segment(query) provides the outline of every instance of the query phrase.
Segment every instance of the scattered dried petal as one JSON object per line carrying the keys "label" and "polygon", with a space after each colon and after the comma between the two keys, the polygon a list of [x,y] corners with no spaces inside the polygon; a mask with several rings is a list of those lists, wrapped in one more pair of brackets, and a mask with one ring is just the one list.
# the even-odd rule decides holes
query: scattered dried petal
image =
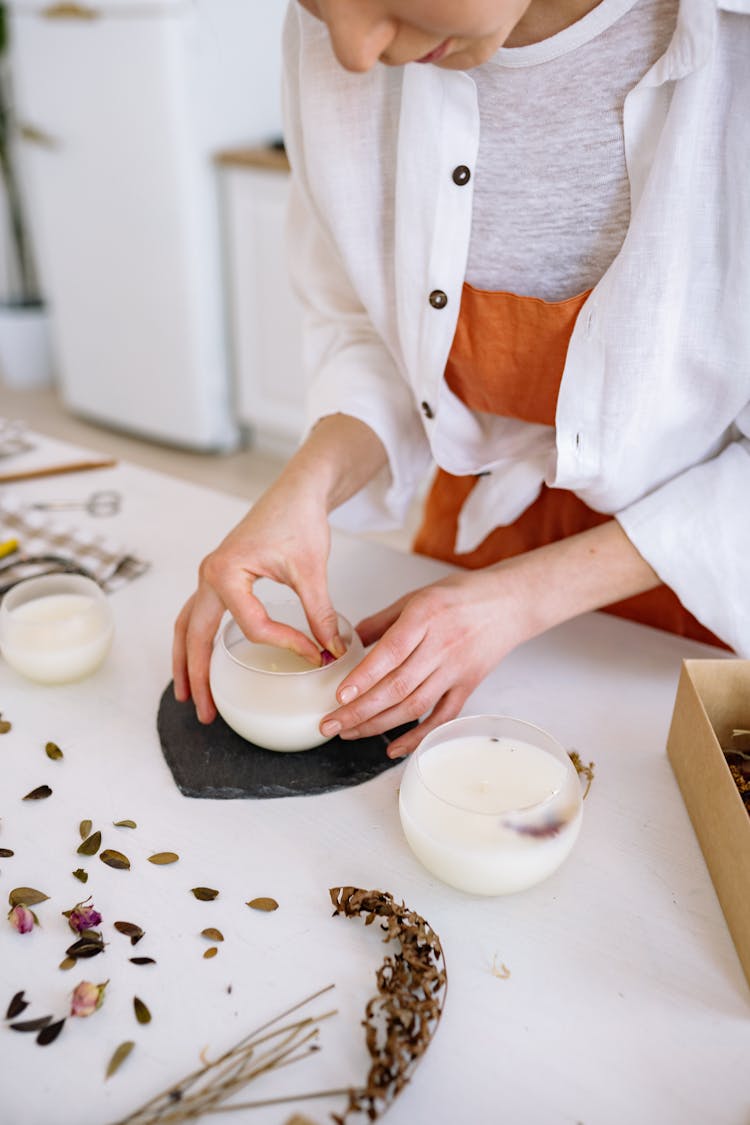
{"label": "scattered dried petal", "polygon": [[89,856],[93,856],[98,852],[101,845],[101,831],[97,831],[86,837],[76,850],[78,854]]}
{"label": "scattered dried petal", "polygon": [[10,849],[4,848],[0,848],[0,857],[5,858],[9,858],[14,855],[14,851]]}
{"label": "scattered dried petal", "polygon": [[62,1030],[65,1023],[65,1016],[63,1018],[53,1023],[51,1023],[41,1030],[37,1037],[36,1041],[40,1046],[48,1045],[56,1039]]}
{"label": "scattered dried petal", "polygon": [[74,943],[66,949],[66,955],[77,959],[93,957],[104,951],[106,944],[100,934],[87,934]]}
{"label": "scattered dried petal", "polygon": [[57,744],[51,741],[48,741],[45,746],[45,750],[47,757],[53,760],[61,760],[64,756],[63,752]]}
{"label": "scattered dried petal", "polygon": [[116,869],[130,869],[130,861],[124,854],[112,849],[106,849],[100,853],[99,859],[107,865]]}
{"label": "scattered dried petal", "polygon": [[213,927],[207,927],[201,931],[201,935],[214,942],[224,942],[224,937],[220,930]]}
{"label": "scattered dried petal", "polygon": [[88,899],[83,902],[77,903],[75,907],[70,911],[62,912],[68,919],[69,926],[75,933],[82,934],[88,930],[100,925],[103,919],[101,914],[97,911],[93,905],[88,905],[90,900]]}
{"label": "scattered dried petal", "polygon": [[32,906],[48,900],[49,896],[33,888],[27,887],[19,887],[13,889],[9,895],[8,901],[11,906],[19,905]]}
{"label": "scattered dried petal", "polygon": [[140,956],[138,957],[131,957],[129,960],[134,964],[138,965],[155,964],[156,962],[153,958],[146,956]]}
{"label": "scattered dried petal", "polygon": [[12,728],[12,725],[10,721],[5,720],[0,717],[0,734],[4,734],[9,732]]}
{"label": "scattered dried petal", "polygon": [[45,784],[37,787],[25,795],[22,799],[25,800],[36,800],[48,798],[53,792],[49,785]]}
{"label": "scattered dried petal", "polygon": [[89,819],[85,819],[80,822],[79,829],[79,833],[82,839],[86,839],[90,835],[92,828],[92,821]]}
{"label": "scattered dried petal", "polygon": [[137,1021],[142,1024],[148,1024],[151,1020],[151,1014],[147,1006],[140,998],[136,996],[133,999],[134,1010]]}
{"label": "scattered dried petal", "polygon": [[73,957],[65,957],[59,964],[58,968],[62,970],[68,970],[75,967],[77,963],[76,959]]}
{"label": "scattered dried petal", "polygon": [[132,829],[138,828],[136,822],[131,819],[125,819],[113,823],[115,827],[124,827]]}
{"label": "scattered dried petal", "polygon": [[274,899],[269,897],[257,897],[245,904],[254,909],[266,912],[271,912],[276,910],[279,906],[278,902]]}
{"label": "scattered dried petal", "polygon": [[107,981],[96,984],[86,981],[82,981],[76,987],[72,994],[71,1001],[70,1016],[82,1018],[90,1016],[103,1005],[105,991],[109,982]]}
{"label": "scattered dried petal", "polygon": [[112,1056],[107,1067],[105,1077],[107,1079],[113,1076],[131,1052],[135,1044],[134,1041],[125,1041],[117,1047]]}
{"label": "scattered dried petal", "polygon": [[31,932],[37,919],[35,914],[22,903],[12,907],[7,916],[11,925],[18,933],[23,934]]}
{"label": "scattered dried petal", "polygon": [[38,1031],[50,1024],[53,1017],[50,1015],[31,1020],[13,1023],[8,1025],[14,1030],[22,1032],[31,1032]]}
{"label": "scattered dried petal", "polygon": [[88,872],[83,869],[79,867],[72,872],[73,876],[83,883],[86,883],[88,879]]}
{"label": "scattered dried petal", "polygon": [[209,959],[215,957],[218,952],[218,948],[216,946],[212,946],[204,951],[203,956],[204,959]]}
{"label": "scattered dried petal", "polygon": [[11,1000],[5,1015],[5,1019],[9,1020],[20,1014],[29,1006],[29,1002],[25,998],[25,990],[21,990],[15,994]]}
{"label": "scattered dried petal", "polygon": [[219,891],[208,887],[196,887],[192,889],[193,896],[202,901],[212,901],[219,895]]}
{"label": "scattered dried petal", "polygon": [[171,852],[160,852],[148,857],[148,861],[156,865],[166,865],[171,864],[179,860],[178,854]]}
{"label": "scattered dried petal", "polygon": [[131,939],[131,943],[134,944],[144,936],[144,932],[140,926],[134,923],[123,921],[117,921],[113,924],[118,931]]}

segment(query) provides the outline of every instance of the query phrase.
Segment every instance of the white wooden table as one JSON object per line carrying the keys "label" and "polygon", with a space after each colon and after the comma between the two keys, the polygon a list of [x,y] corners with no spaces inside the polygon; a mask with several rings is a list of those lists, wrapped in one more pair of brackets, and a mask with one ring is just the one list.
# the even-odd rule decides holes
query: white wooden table
{"label": "white wooden table", "polygon": [[[25,499],[85,495],[95,487],[117,487],[126,498],[121,514],[100,527],[152,562],[150,572],[110,596],[116,620],[115,645],[105,665],[86,682],[58,687],[34,686],[0,663],[0,710],[14,727],[0,738],[0,844],[16,854],[0,862],[0,890],[28,884],[51,895],[37,910],[43,926],[22,937],[0,919],[0,1010],[20,988],[33,1002],[23,1018],[65,1011],[71,989],[81,979],[110,982],[103,1008],[88,1019],[70,1020],[54,1044],[39,1048],[32,1037],[0,1027],[0,1121],[9,1125],[107,1125],[198,1066],[203,1048],[210,1058],[289,1005],[332,981],[338,1015],[323,1025],[318,1055],[248,1087],[245,1099],[358,1084],[368,1067],[360,1021],[384,952],[376,928],[331,915],[328,887],[343,884],[387,890],[426,918],[442,938],[450,981],[442,1024],[415,1077],[387,1116],[391,1124],[556,1125],[747,1125],[750,995],[664,750],[681,659],[716,655],[715,650],[599,614],[579,619],[513,652],[476,692],[464,711],[509,713],[539,724],[597,766],[579,840],[568,862],[549,881],[516,896],[483,900],[449,889],[423,870],[403,840],[396,807],[401,765],[359,787],[324,796],[261,801],[191,800],[179,794],[161,755],[156,729],[157,704],[170,676],[171,629],[176,612],[193,588],[197,562],[244,512],[241,501],[125,464],[112,469],[12,486]],[[449,568],[354,538],[335,536],[330,571],[336,606],[354,621]],[[73,937],[60,913],[90,894],[104,917],[105,953],[65,973],[57,967]],[[86,817],[103,831],[103,844],[127,853],[133,868],[125,873],[76,855],[79,822]],[[282,1125],[295,1109],[322,1123],[344,1100],[295,1104],[212,1118]],[[120,1071],[105,1083],[104,1070],[115,1046],[127,1038],[137,1045]],[[136,921],[148,932],[135,950],[111,926],[116,919]],[[34,456],[41,461],[80,456],[81,451],[46,440]],[[214,960],[203,960],[205,926],[221,928],[226,938]],[[281,905],[272,915],[251,911],[244,903],[256,895],[273,895]],[[179,852],[179,864],[155,868],[145,858],[159,849]],[[154,1020],[143,1028],[133,1017],[133,995],[147,1002]],[[48,800],[24,803],[20,797],[43,782],[54,789]],[[215,902],[198,902],[189,892],[197,884],[221,890]],[[43,749],[49,739],[63,747],[64,761],[48,761]],[[127,960],[133,953],[153,956],[158,964],[139,968]],[[70,874],[81,862],[91,873],[85,888]],[[122,817],[136,820],[137,831],[111,827]],[[493,961],[511,970],[506,980],[492,974]]]}

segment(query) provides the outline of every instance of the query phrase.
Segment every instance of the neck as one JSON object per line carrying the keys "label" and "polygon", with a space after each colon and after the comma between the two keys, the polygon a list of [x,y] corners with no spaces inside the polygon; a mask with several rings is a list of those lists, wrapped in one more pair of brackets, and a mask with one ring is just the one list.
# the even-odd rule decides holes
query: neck
{"label": "neck", "polygon": [[599,5],[600,0],[532,0],[523,16],[505,41],[504,47],[521,47],[543,41],[564,30],[582,18]]}

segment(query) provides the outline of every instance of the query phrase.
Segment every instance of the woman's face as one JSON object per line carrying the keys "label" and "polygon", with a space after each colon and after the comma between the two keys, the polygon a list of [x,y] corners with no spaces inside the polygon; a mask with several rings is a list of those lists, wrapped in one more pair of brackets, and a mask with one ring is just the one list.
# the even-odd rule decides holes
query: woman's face
{"label": "woman's face", "polygon": [[326,24],[334,52],[342,66],[353,72],[366,72],[379,61],[389,66],[399,66],[416,61],[453,69],[468,69],[487,61],[503,43],[526,11],[532,0],[298,0],[302,6]]}

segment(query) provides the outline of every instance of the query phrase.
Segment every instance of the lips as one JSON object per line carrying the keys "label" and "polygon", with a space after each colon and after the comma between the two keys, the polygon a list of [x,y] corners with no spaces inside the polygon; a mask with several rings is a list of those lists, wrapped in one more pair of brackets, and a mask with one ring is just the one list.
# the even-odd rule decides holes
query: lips
{"label": "lips", "polygon": [[422,64],[437,62],[447,54],[451,45],[451,39],[446,39],[429,53],[415,61]]}

